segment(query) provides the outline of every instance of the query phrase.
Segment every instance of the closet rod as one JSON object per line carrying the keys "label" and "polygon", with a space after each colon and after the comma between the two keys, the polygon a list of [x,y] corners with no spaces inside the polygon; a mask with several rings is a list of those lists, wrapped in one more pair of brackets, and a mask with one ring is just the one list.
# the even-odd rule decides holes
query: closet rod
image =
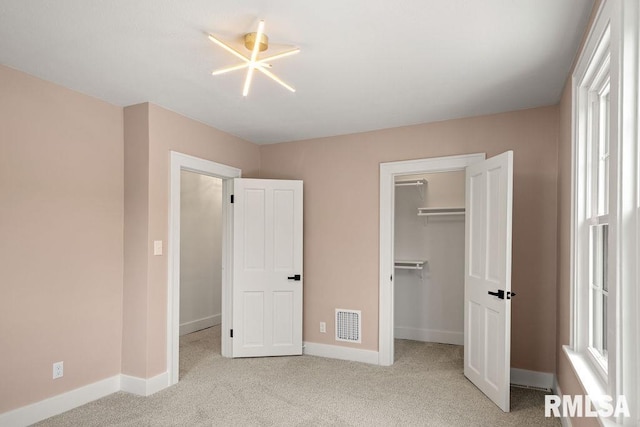
{"label": "closet rod", "polygon": [[429,182],[425,179],[419,179],[415,180],[400,180],[395,182],[396,187],[397,186],[420,186],[425,185]]}

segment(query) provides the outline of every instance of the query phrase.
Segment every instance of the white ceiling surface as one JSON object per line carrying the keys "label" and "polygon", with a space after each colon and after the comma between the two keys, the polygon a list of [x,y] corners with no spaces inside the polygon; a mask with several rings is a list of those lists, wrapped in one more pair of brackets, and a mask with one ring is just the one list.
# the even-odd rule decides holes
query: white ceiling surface
{"label": "white ceiling surface", "polygon": [[[0,5],[0,63],[123,107],[149,101],[252,142],[263,144],[351,133],[557,104],[594,0],[327,0],[323,1],[263,0],[1,0]],[[298,90],[294,94],[257,72],[248,98],[241,95],[245,71],[211,77],[211,71],[239,62],[206,38],[207,32],[241,46],[243,34],[256,30],[258,21],[264,18],[271,48],[261,55],[271,55],[290,46],[299,46],[302,53],[274,61],[272,71]]]}

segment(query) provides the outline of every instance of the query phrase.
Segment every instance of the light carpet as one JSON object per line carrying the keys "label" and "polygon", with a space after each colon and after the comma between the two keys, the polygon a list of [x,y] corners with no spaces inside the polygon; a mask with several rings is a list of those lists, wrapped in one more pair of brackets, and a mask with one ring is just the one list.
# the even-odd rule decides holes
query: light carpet
{"label": "light carpet", "polygon": [[41,422],[39,426],[326,426],[560,426],[559,419],[544,417],[544,392],[511,387],[511,413],[504,413],[463,376],[463,348],[459,346],[402,340],[396,340],[396,361],[392,367],[387,367],[309,356],[237,359],[227,359],[220,356],[220,326],[180,337],[180,380],[178,384],[148,397],[141,397],[119,392]]}

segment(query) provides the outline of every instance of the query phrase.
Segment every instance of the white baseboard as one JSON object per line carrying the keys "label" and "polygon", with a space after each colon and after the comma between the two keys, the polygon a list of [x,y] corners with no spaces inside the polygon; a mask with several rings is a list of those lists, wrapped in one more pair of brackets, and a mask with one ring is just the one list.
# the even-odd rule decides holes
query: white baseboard
{"label": "white baseboard", "polygon": [[[554,376],[553,386],[553,390],[554,394],[558,396],[562,399],[563,394],[561,390],[557,381],[557,377]],[[560,419],[562,426],[563,427],[572,427],[571,419],[568,417],[561,416]]]}
{"label": "white baseboard", "polygon": [[464,345],[464,332],[445,331],[426,329],[403,327],[394,327],[394,338],[399,339],[406,339],[427,342],[431,342],[460,345]]}
{"label": "white baseboard", "polygon": [[553,385],[552,389],[553,393],[559,396],[562,396],[559,385],[557,379],[558,378],[554,375],[553,381]]}
{"label": "white baseboard", "polygon": [[138,378],[125,375],[117,375],[76,389],[0,414],[0,427],[21,427],[30,425],[78,407],[116,392],[123,391],[143,396],[148,396],[168,387],[168,371],[149,379]]}
{"label": "white baseboard", "polygon": [[511,384],[518,385],[549,389],[553,390],[554,384],[554,375],[555,374],[514,368],[510,368]]}
{"label": "white baseboard", "polygon": [[309,342],[304,342],[303,354],[308,355],[359,362],[373,364],[378,364],[378,351],[366,350],[349,347],[315,343]]}
{"label": "white baseboard", "polygon": [[149,396],[169,386],[169,375],[167,371],[154,377],[147,379],[125,375],[121,375],[121,385],[120,390],[142,396]]}
{"label": "white baseboard", "polygon": [[216,325],[221,324],[221,314],[218,314],[187,322],[181,323],[179,332],[180,336],[194,332],[211,327]]}
{"label": "white baseboard", "polygon": [[27,426],[101,398],[116,392],[120,390],[120,374],[61,394],[29,405],[24,406],[8,412],[0,414],[0,426],[5,427],[18,427]]}

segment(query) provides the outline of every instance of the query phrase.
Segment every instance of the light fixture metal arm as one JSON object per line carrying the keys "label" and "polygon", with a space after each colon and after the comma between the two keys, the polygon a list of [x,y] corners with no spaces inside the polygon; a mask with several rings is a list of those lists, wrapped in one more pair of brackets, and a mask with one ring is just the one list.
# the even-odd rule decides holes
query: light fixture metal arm
{"label": "light fixture metal arm", "polygon": [[248,63],[250,62],[250,59],[245,56],[241,53],[236,50],[225,43],[219,40],[213,36],[214,35],[209,34],[209,39],[230,53],[242,60]]}
{"label": "light fixture metal arm", "polygon": [[[258,59],[259,52],[266,49],[268,44],[266,35],[264,35],[264,29],[265,23],[262,19],[259,23],[257,32],[245,35],[245,41],[251,35],[250,41],[254,42],[249,58],[234,48],[218,39],[209,33],[208,37],[210,40],[244,62],[228,67],[213,71],[211,75],[218,75],[237,70],[248,68],[243,90],[243,96],[247,96],[249,91],[253,76],[256,69],[287,89],[292,92],[295,92],[295,88],[283,81],[267,69],[272,67],[266,62],[299,53],[301,48],[293,48],[273,55]],[[264,38],[265,42],[261,42]],[[251,46],[247,43],[247,47]]]}
{"label": "light fixture metal arm", "polygon": [[263,67],[258,64],[257,66],[256,64],[256,69],[257,69],[267,76],[281,85],[287,89],[292,92],[296,92],[295,88],[294,88],[283,81],[275,75]]}

